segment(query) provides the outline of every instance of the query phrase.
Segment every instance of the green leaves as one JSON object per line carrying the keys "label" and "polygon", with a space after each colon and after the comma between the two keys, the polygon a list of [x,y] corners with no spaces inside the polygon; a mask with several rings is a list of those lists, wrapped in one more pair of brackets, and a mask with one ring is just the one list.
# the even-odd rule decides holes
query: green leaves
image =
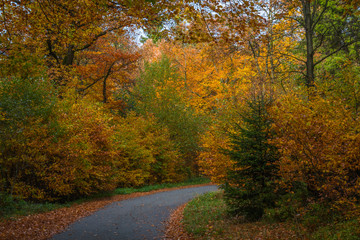
{"label": "green leaves", "polygon": [[134,105],[135,111],[145,116],[154,116],[160,126],[166,127],[169,131],[171,140],[172,140],[184,159],[187,159],[188,166],[194,165],[194,158],[199,148],[199,140],[200,134],[204,128],[204,119],[196,113],[185,101],[184,94],[185,89],[179,86],[179,78],[177,70],[165,55],[159,62],[149,63],[145,64],[145,68],[131,94],[131,101]]}
{"label": "green leaves", "polygon": [[55,91],[50,84],[48,84],[44,78],[27,79],[13,78],[4,78],[0,80],[0,108],[4,114],[6,121],[2,121],[3,126],[8,125],[8,126],[16,124],[29,122],[31,118],[41,118],[45,120],[48,119],[54,107],[55,101],[56,103]]}

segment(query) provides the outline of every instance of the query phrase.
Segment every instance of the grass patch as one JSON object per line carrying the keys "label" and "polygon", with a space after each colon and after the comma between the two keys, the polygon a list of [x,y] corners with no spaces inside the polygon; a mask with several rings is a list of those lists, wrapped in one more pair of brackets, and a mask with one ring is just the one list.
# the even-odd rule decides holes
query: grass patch
{"label": "grass patch", "polygon": [[63,203],[38,203],[28,202],[20,199],[16,199],[6,194],[0,193],[0,220],[19,217],[33,214],[46,212],[65,207],[69,207],[69,206],[95,200],[102,198],[109,197],[116,195],[122,195],[134,193],[139,192],[147,192],[167,188],[174,188],[178,187],[209,183],[211,181],[206,178],[202,178],[194,178],[183,182],[177,183],[168,183],[145,186],[138,188],[119,188],[111,192],[103,192],[99,193],[86,197]]}
{"label": "grass patch", "polygon": [[328,225],[324,227],[319,228],[317,231],[312,234],[310,239],[319,240],[324,240],[322,239],[331,240],[339,240],[337,239],[346,240],[356,240],[360,239],[360,222],[357,220],[352,219],[354,220],[350,220],[334,224]]}
{"label": "grass patch", "polygon": [[62,203],[35,203],[29,202],[19,199],[14,198],[8,195],[0,193],[0,220],[3,219],[14,218],[12,217],[23,216],[38,213],[46,212],[54,210],[60,208],[70,206],[70,204]]}
{"label": "grass patch", "polygon": [[186,230],[188,232],[197,239],[205,236],[212,235],[212,236],[221,235],[224,231],[222,220],[225,218],[226,212],[226,206],[224,201],[222,197],[223,192],[219,191],[217,192],[213,192],[202,195],[189,202],[184,211],[184,218],[183,222]]}

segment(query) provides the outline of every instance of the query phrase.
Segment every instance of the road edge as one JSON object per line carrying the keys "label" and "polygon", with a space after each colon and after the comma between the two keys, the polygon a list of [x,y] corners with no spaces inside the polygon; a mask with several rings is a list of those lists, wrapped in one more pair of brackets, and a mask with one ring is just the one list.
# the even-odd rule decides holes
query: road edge
{"label": "road edge", "polygon": [[114,202],[145,196],[161,192],[169,191],[188,188],[194,188],[204,186],[215,185],[217,184],[208,183],[204,184],[200,184],[154,190],[149,192],[140,192],[124,195],[119,195],[73,205],[69,207],[60,208],[49,212],[30,215],[28,216],[21,217],[15,220],[7,220],[0,223],[0,239],[15,240],[25,240],[29,239],[34,240],[44,240],[49,239],[56,234],[64,231],[68,226],[84,217],[88,216]]}

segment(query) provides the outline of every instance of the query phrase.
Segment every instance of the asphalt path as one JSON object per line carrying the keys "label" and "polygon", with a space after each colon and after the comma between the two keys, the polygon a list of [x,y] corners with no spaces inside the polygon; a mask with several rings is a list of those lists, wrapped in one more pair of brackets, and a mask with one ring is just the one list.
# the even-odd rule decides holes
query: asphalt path
{"label": "asphalt path", "polygon": [[200,187],[188,188],[162,192],[145,196],[112,203],[104,208],[87,217],[83,218],[69,226],[67,230],[53,237],[53,240],[120,240],[161,239],[165,229],[165,223],[168,219],[172,210],[185,203],[197,196],[207,192],[215,191],[219,188],[216,186],[202,186]]}

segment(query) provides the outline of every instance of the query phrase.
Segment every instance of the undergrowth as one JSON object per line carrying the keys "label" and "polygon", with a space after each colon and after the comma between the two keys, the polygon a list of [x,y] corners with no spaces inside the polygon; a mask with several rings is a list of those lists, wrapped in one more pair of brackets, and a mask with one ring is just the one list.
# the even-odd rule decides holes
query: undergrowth
{"label": "undergrowth", "polygon": [[308,205],[306,210],[305,208],[300,209],[299,202],[294,200],[291,204],[283,204],[275,209],[267,209],[266,213],[262,219],[256,222],[252,222],[246,221],[244,217],[239,216],[235,217],[227,213],[228,209],[223,198],[223,193],[220,191],[202,195],[190,201],[184,210],[184,216],[183,223],[186,231],[193,236],[193,239],[215,239],[219,240],[224,239],[285,239],[334,240],[355,240],[360,239],[360,223],[359,219],[347,219],[332,211],[327,206],[319,204]]}

